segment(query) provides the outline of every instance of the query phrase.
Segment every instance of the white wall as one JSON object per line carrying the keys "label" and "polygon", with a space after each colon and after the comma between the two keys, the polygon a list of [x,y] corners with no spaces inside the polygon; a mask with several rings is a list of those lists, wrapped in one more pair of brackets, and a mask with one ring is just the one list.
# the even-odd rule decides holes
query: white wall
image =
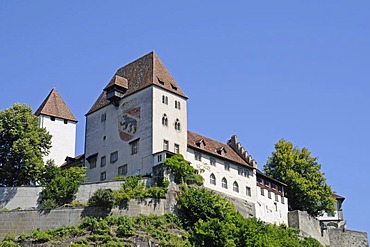
{"label": "white wall", "polygon": [[[232,162],[221,159],[206,153],[202,153],[201,161],[195,160],[194,150],[188,147],[188,151],[186,156],[186,160],[190,162],[193,167],[198,170],[204,170],[204,172],[200,173],[204,179],[204,186],[210,189],[224,193],[228,194],[232,196],[252,202],[256,201],[256,192],[255,188],[256,184],[256,176],[252,169],[236,164]],[[238,166],[249,170],[249,178],[238,174]],[[216,185],[210,183],[210,176],[213,172],[216,178]],[[221,181],[224,176],[227,181],[228,187],[227,189],[223,188]],[[233,191],[233,183],[236,181],[239,186],[239,192]],[[216,158],[216,165],[210,165],[210,156]],[[225,170],[224,165],[225,161],[230,165],[230,171]],[[251,196],[246,195],[246,189],[247,185],[251,190]]]}
{"label": "white wall", "polygon": [[[95,168],[90,169],[90,164],[86,160],[87,172],[88,181],[100,181],[100,174],[106,171],[106,180],[110,180],[118,175],[118,167],[127,164],[128,171],[127,176],[140,174],[144,175],[152,172],[153,161],[152,154],[152,88],[147,88],[122,99],[118,107],[111,104],[101,109],[86,116],[85,158],[97,153],[97,163]],[[140,118],[136,132],[130,140],[121,140],[119,132],[119,116],[126,112],[136,108],[140,108]],[[138,152],[132,155],[130,142],[139,138]],[[110,154],[118,150],[118,159],[115,163],[110,163]],[[106,165],[101,167],[101,157],[106,156]],[[101,119],[102,114],[106,114],[106,120],[102,122]]]}
{"label": "white wall", "polygon": [[[281,223],[288,224],[288,199],[284,196],[284,204],[281,195],[277,195],[278,201],[275,200],[275,193],[271,191],[271,200],[268,196],[268,190],[259,186],[255,186],[256,193],[257,197],[256,206],[255,204],[256,212],[256,217],[266,222],[270,223],[283,224]],[[264,195],[261,195],[261,189],[265,190],[264,191]]]}
{"label": "white wall", "polygon": [[[175,143],[179,145],[181,154],[186,155],[187,143],[187,108],[186,99],[158,87],[153,87],[153,148],[152,153],[156,153],[163,150],[163,141],[168,139],[169,143],[169,151],[174,152],[174,145]],[[168,119],[168,126],[162,126],[162,118],[165,113]],[[180,123],[180,131],[175,130],[175,126],[174,125],[177,118]],[[168,104],[162,103],[162,96],[168,97]],[[175,101],[180,102],[180,109],[175,109]]]}
{"label": "white wall", "polygon": [[39,117],[39,127],[45,127],[52,136],[52,146],[49,155],[43,157],[45,163],[48,159],[54,159],[55,165],[60,166],[64,163],[65,159],[67,156],[71,157],[75,157],[75,152],[76,130],[76,123],[72,121],[68,120],[67,124],[64,123],[64,119],[59,118],[55,117],[55,121],[52,121],[50,117],[42,114]]}

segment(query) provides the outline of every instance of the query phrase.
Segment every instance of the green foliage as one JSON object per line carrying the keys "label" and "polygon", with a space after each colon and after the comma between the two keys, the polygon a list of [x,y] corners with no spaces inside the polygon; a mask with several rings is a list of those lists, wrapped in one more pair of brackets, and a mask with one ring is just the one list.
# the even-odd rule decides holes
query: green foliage
{"label": "green foliage", "polygon": [[109,210],[112,208],[115,202],[113,192],[111,189],[98,189],[88,201],[88,205],[90,206],[101,207],[105,208]]}
{"label": "green foliage", "polygon": [[53,171],[53,178],[51,176],[44,180],[45,184],[43,185],[45,186],[42,192],[42,204],[45,209],[50,209],[72,202],[74,197],[77,192],[80,185],[85,179],[85,167],[75,167],[67,169],[62,169],[58,167],[49,167],[48,169]]}
{"label": "green foliage", "polygon": [[169,182],[166,180],[160,180],[157,182],[157,186],[152,186],[147,188],[142,180],[142,176],[132,176],[130,177],[124,178],[124,182],[122,184],[120,189],[113,192],[115,202],[120,205],[126,205],[130,199],[140,199],[144,198],[149,197],[157,199],[164,198],[168,189]]}
{"label": "green foliage", "polygon": [[195,170],[194,169],[184,158],[181,154],[176,154],[169,158],[166,158],[164,162],[165,167],[174,175],[174,180],[176,183],[180,183],[184,182],[188,184],[192,184],[203,185],[203,178],[199,174],[195,174]]}
{"label": "green foliage", "polygon": [[22,245],[18,245],[20,244],[14,242],[10,240],[5,240],[1,242],[0,243],[0,247],[19,247]]}
{"label": "green foliage", "polygon": [[323,211],[330,212],[334,212],[334,205],[335,201],[332,196],[333,193],[330,186],[326,182],[324,175],[320,170],[321,166],[318,162],[318,157],[310,157],[311,154],[306,147],[301,149],[294,147],[292,143],[282,139],[275,144],[275,150],[269,158],[267,162],[264,166],[264,170],[266,174],[288,185],[286,189],[290,210],[298,210],[307,211],[311,216],[319,216]]}
{"label": "green foliage", "polygon": [[44,169],[43,155],[48,154],[51,144],[51,136],[45,129],[38,126],[38,118],[33,115],[31,107],[27,105],[16,103],[10,108],[0,111],[0,185],[7,186],[36,185],[39,182]]}

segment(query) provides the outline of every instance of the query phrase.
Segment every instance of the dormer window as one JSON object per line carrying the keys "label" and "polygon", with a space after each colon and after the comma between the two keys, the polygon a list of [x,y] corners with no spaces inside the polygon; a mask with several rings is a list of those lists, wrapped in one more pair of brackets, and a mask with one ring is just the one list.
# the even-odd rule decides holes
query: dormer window
{"label": "dormer window", "polygon": [[199,139],[196,143],[197,146],[201,148],[205,147],[206,145],[204,140],[202,138],[200,141]]}
{"label": "dormer window", "polygon": [[177,91],[177,87],[171,83],[171,86],[173,90]]}
{"label": "dormer window", "polygon": [[218,154],[224,156],[222,155],[226,154],[226,151],[224,147],[219,147],[221,148],[216,149],[216,151]]}
{"label": "dormer window", "polygon": [[165,85],[165,82],[161,80],[157,77],[158,82],[162,85]]}
{"label": "dormer window", "polygon": [[104,90],[106,93],[106,99],[112,103],[113,105],[117,107],[119,104],[120,99],[124,96],[124,94],[128,89],[128,81],[127,79],[117,75],[115,75],[109,83],[104,89]]}

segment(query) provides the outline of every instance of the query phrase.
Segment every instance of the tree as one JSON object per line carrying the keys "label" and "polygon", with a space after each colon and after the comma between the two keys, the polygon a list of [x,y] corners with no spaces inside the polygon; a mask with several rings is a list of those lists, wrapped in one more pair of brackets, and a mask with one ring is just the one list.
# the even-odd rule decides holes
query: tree
{"label": "tree", "polygon": [[38,118],[33,115],[31,107],[27,105],[16,103],[10,108],[0,111],[0,186],[10,186],[31,185],[36,184],[39,180],[44,168],[43,155],[48,154],[51,144],[51,136],[45,129],[38,126]]}
{"label": "tree", "polygon": [[174,181],[177,183],[186,182],[184,183],[192,184],[203,185],[203,179],[201,175],[195,173],[195,169],[184,159],[183,155],[179,154],[176,154],[171,157],[164,160],[164,164],[167,169],[174,175]]}
{"label": "tree", "polygon": [[287,184],[286,193],[288,198],[290,210],[298,210],[307,211],[310,215],[315,216],[321,215],[324,211],[333,213],[335,201],[332,196],[333,193],[330,186],[326,182],[324,175],[320,170],[321,166],[318,162],[318,157],[311,157],[311,154],[306,147],[301,149],[294,147],[292,143],[282,139],[275,144],[275,150],[269,158],[267,162],[264,166],[265,173],[275,179]]}
{"label": "tree", "polygon": [[45,184],[43,184],[44,188],[42,192],[42,203],[43,207],[48,209],[57,207],[72,202],[74,197],[78,190],[82,182],[84,182],[86,177],[86,167],[74,167],[67,169],[62,169],[59,167],[53,167],[52,168],[53,164],[48,164],[47,171],[51,172],[51,176],[49,172],[47,179],[44,180]]}

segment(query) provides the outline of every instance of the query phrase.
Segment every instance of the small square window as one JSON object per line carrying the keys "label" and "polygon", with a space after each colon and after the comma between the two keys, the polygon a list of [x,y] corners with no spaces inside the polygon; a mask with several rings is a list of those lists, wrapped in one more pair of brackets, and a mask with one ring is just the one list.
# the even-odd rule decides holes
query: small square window
{"label": "small square window", "polygon": [[247,186],[246,189],[246,194],[247,196],[251,196],[251,188]]}
{"label": "small square window", "polygon": [[271,199],[271,191],[268,191],[268,198]]}
{"label": "small square window", "polygon": [[210,157],[210,164],[214,166],[216,166],[216,159],[212,157]]}
{"label": "small square window", "polygon": [[127,175],[127,164],[123,165],[118,167],[118,174],[119,176],[123,176]]}
{"label": "small square window", "polygon": [[66,119],[64,119],[64,124],[68,124],[68,120]]}
{"label": "small square window", "polygon": [[138,140],[131,143],[131,154],[135,154],[138,153]]}
{"label": "small square window", "polygon": [[55,117],[53,116],[51,116],[50,119],[51,121],[55,121]]}
{"label": "small square window", "polygon": [[284,196],[281,196],[281,203],[284,204],[285,204]]}
{"label": "small square window", "polygon": [[195,160],[200,161],[201,161],[201,153],[197,152],[194,152],[195,158]]}
{"label": "small square window", "polygon": [[102,156],[101,159],[101,167],[105,166],[106,164],[106,156]]}
{"label": "small square window", "polygon": [[102,172],[100,175],[100,180],[102,181],[106,180],[106,172]]}
{"label": "small square window", "polygon": [[96,167],[97,159],[97,154],[94,155],[89,157],[88,156],[87,161],[88,161],[90,165],[90,169],[92,169]]}
{"label": "small square window", "polygon": [[243,175],[243,168],[238,167],[238,175]]}
{"label": "small square window", "polygon": [[161,154],[157,156],[157,161],[160,162],[162,161],[162,155]]}
{"label": "small square window", "polygon": [[275,201],[278,202],[279,201],[278,198],[279,197],[278,194],[275,194]]}
{"label": "small square window", "polygon": [[178,144],[174,144],[174,153],[178,153],[177,154],[179,153],[179,145]]}
{"label": "small square window", "polygon": [[162,103],[168,105],[168,96],[162,95]]}
{"label": "small square window", "polygon": [[118,159],[118,151],[116,151],[110,154],[110,163],[113,163],[117,161]]}
{"label": "small square window", "polygon": [[249,170],[248,169],[244,169],[244,171],[243,172],[245,177],[249,177],[250,173],[249,175]]}
{"label": "small square window", "polygon": [[263,188],[259,188],[261,189],[261,195],[264,196],[265,195],[264,190]]}
{"label": "small square window", "polygon": [[180,110],[181,109],[180,102],[176,100],[175,101],[175,108]]}
{"label": "small square window", "polygon": [[164,140],[163,143],[163,150],[168,150],[169,146],[169,142],[166,140]]}
{"label": "small square window", "polygon": [[224,169],[228,171],[230,171],[230,164],[228,163],[224,163]]}

